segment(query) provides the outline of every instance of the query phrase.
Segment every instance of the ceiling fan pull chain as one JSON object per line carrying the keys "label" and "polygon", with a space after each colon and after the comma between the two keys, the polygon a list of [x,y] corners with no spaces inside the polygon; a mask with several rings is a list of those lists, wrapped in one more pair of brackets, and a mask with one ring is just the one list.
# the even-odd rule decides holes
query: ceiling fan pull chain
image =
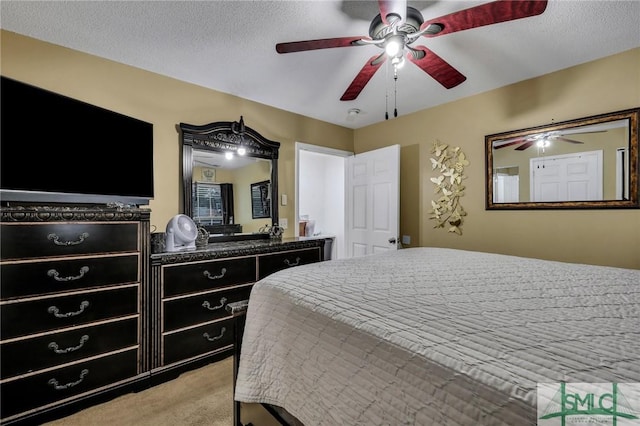
{"label": "ceiling fan pull chain", "polygon": [[385,120],[388,120],[389,116],[388,109],[388,93],[386,89],[385,92]]}
{"label": "ceiling fan pull chain", "polygon": [[398,116],[397,109],[397,83],[398,77],[397,72],[397,68],[398,67],[394,66],[394,117],[396,117]]}
{"label": "ceiling fan pull chain", "polygon": [[385,116],[385,120],[389,120],[388,107],[388,75],[389,65],[388,62],[385,68]]}

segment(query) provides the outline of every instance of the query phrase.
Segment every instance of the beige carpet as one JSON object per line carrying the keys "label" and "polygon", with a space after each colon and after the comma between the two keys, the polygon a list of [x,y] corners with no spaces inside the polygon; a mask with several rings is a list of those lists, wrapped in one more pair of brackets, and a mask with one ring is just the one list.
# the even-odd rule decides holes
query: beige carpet
{"label": "beige carpet", "polygon": [[233,358],[230,357],[216,363],[182,374],[176,379],[137,393],[126,394],[108,402],[91,407],[67,417],[45,424],[51,426],[154,426],[171,425],[198,426],[202,425],[213,426],[233,426],[233,404],[232,393],[233,371]]}

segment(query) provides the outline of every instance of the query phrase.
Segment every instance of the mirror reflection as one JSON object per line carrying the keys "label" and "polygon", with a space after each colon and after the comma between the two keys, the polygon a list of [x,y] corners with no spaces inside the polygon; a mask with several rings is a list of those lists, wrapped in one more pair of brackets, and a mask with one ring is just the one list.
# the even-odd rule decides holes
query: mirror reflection
{"label": "mirror reflection", "polygon": [[[252,186],[255,182],[270,181],[271,171],[271,160],[235,155],[227,159],[223,153],[193,149],[193,172],[192,176],[193,188],[192,192],[193,218],[197,224],[202,225],[212,233],[229,233],[256,232],[266,224],[264,218],[270,218],[269,214],[260,218],[254,218],[252,206]],[[265,200],[270,203],[270,199]]]}
{"label": "mirror reflection", "polygon": [[546,126],[487,136],[485,140],[487,153],[487,208],[618,207],[638,207],[638,110],[634,109]]}
{"label": "mirror reflection", "polygon": [[[181,136],[181,194],[182,212],[208,231],[211,237],[209,241],[225,241],[266,238],[270,235],[263,230],[268,229],[278,221],[278,156],[280,143],[267,139],[246,125],[241,116],[238,122],[215,122],[203,125],[179,124]],[[257,182],[267,189],[260,192],[261,214],[256,215],[253,206],[252,190]]]}

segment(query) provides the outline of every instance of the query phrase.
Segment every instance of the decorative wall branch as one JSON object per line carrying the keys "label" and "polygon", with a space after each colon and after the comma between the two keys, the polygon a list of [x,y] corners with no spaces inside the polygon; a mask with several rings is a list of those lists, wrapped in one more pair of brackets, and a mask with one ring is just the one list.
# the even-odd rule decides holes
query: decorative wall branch
{"label": "decorative wall branch", "polygon": [[457,147],[450,149],[447,144],[443,144],[439,141],[435,141],[431,153],[435,155],[431,158],[432,170],[437,170],[441,173],[439,177],[433,177],[429,180],[434,183],[435,187],[434,194],[441,194],[440,198],[431,201],[432,209],[428,212],[433,216],[429,217],[437,222],[434,228],[442,228],[449,226],[447,231],[462,235],[461,227],[466,213],[460,203],[460,199],[464,194],[465,185],[462,185],[462,181],[467,178],[464,174],[464,167],[470,165],[464,153]]}

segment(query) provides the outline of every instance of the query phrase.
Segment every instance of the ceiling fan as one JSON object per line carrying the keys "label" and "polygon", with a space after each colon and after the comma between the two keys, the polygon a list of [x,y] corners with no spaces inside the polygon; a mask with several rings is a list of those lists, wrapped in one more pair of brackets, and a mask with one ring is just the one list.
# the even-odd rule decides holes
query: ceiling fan
{"label": "ceiling fan", "polygon": [[[553,131],[534,135],[524,136],[498,141],[497,140],[493,147],[495,149],[499,149],[515,145],[519,145],[514,150],[522,151],[527,149],[533,145],[543,148],[548,147],[552,141],[558,140],[575,144],[584,144],[584,142],[564,137],[564,134],[558,131]],[[594,133],[593,131],[588,133]]]}
{"label": "ceiling fan", "polygon": [[566,135],[575,134],[590,134],[606,132],[608,130],[599,130],[587,131],[580,129],[576,129],[574,130],[568,130],[564,131],[560,130],[541,133],[537,134],[522,136],[512,138],[503,140],[495,141],[493,148],[495,149],[499,149],[515,145],[519,145],[514,149],[521,151],[525,150],[534,145],[541,148],[548,147],[553,141],[559,141],[577,144],[583,144],[585,142],[565,137]]}
{"label": "ceiling fan", "polygon": [[369,81],[384,62],[389,58],[394,68],[394,77],[397,78],[397,68],[404,64],[404,57],[416,65],[447,89],[455,87],[465,81],[466,77],[443,59],[425,46],[411,46],[420,37],[434,37],[478,27],[539,15],[546,9],[547,0],[520,1],[500,0],[483,4],[425,21],[420,11],[407,5],[407,0],[378,0],[380,13],[371,21],[368,37],[364,36],[342,37],[280,43],[276,44],[276,51],[280,54],[329,48],[374,45],[381,48],[384,52],[371,57],[355,77],[340,99],[345,102],[356,99]]}

